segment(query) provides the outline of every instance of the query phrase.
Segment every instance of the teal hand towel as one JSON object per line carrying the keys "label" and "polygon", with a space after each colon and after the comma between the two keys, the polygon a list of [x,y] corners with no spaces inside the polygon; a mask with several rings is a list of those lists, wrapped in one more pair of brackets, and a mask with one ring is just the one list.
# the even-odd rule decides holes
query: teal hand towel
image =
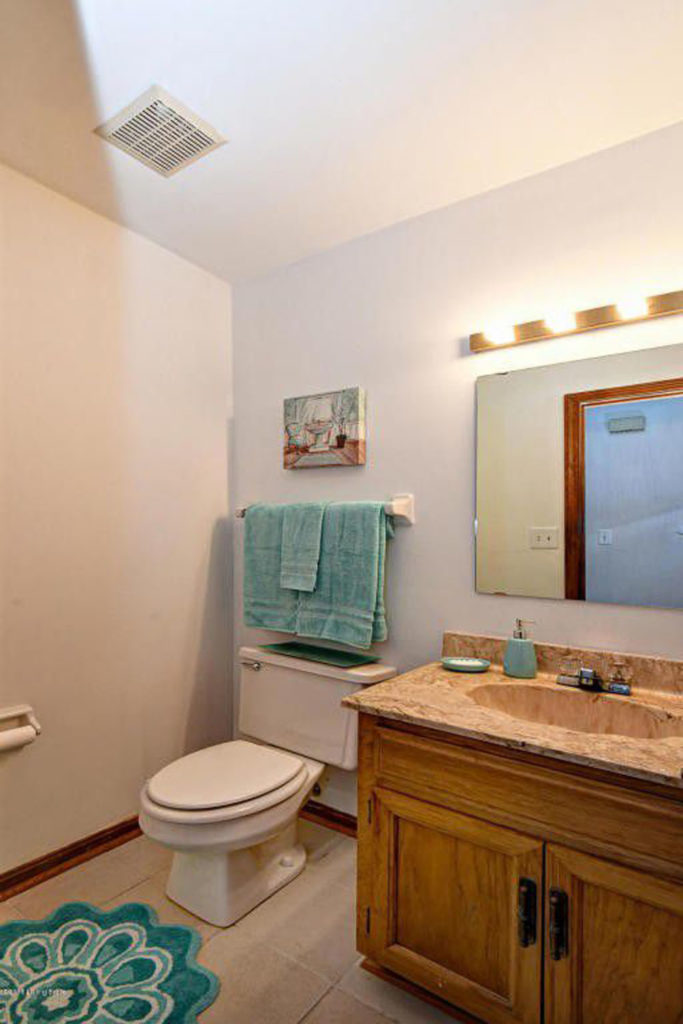
{"label": "teal hand towel", "polygon": [[286,505],[284,511],[280,579],[280,586],[288,589],[309,592],[315,589],[318,571],[323,517],[326,503],[320,502],[303,503]]}
{"label": "teal hand towel", "polygon": [[257,504],[249,507],[245,515],[244,558],[244,622],[248,626],[292,632],[296,630],[298,592],[280,586],[281,560],[285,506],[277,505]]}
{"label": "teal hand towel", "polygon": [[378,502],[330,503],[324,512],[317,582],[314,592],[300,594],[296,626],[297,635],[330,640],[363,648],[369,647],[372,642],[386,639],[387,631],[384,601],[384,584],[386,545],[387,536],[393,536],[393,521],[386,516],[383,504]]}

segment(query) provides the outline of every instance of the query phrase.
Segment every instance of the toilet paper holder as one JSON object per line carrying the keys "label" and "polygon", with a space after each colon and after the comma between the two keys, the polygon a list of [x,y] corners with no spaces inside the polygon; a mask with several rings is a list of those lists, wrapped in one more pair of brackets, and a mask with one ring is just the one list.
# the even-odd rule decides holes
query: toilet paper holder
{"label": "toilet paper holder", "polygon": [[[42,729],[35,715],[33,707],[27,704],[21,704],[0,709],[0,752],[18,749],[33,742],[40,733]],[[9,728],[2,728],[2,724],[16,719],[16,725]]]}

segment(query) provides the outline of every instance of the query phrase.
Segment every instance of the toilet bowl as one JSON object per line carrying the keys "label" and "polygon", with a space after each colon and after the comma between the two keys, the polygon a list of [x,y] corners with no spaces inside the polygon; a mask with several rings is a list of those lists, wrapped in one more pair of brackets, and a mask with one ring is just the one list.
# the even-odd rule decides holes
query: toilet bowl
{"label": "toilet bowl", "polygon": [[296,816],[323,772],[324,764],[267,746],[239,740],[211,747],[176,761],[148,782],[141,795],[140,826],[147,835],[175,852],[166,892],[170,898],[203,919],[225,928],[299,874],[305,863],[305,853],[296,836]]}
{"label": "toilet bowl", "polygon": [[306,853],[297,838],[297,815],[328,764],[349,771],[357,766],[357,716],[341,706],[342,698],[363,686],[395,675],[395,669],[375,664],[347,670],[247,648],[241,648],[239,729],[246,736],[197,751],[167,765],[147,782],[141,793],[140,826],[146,835],[172,850],[174,854],[166,891],[171,899],[197,916],[219,927],[229,926],[299,874],[305,866]]}

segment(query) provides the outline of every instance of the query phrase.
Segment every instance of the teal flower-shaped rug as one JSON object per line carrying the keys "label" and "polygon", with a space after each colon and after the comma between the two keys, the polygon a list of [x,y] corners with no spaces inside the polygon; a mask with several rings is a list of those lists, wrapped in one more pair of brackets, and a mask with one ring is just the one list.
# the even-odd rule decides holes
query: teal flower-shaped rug
{"label": "teal flower-shaped rug", "polygon": [[130,903],[107,912],[81,902],[64,904],[43,921],[17,921],[0,926],[0,1024],[152,1024],[195,1024],[198,1014],[214,1001],[220,985],[216,976],[194,960],[201,944],[200,934],[190,927],[159,924],[155,912],[146,904]]}

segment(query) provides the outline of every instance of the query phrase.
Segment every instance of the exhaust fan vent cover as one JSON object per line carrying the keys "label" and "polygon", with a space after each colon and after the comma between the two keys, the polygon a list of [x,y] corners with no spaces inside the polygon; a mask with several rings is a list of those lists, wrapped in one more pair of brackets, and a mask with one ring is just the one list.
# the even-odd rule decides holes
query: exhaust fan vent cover
{"label": "exhaust fan vent cover", "polygon": [[211,126],[158,86],[153,86],[124,109],[94,131],[98,135],[165,177],[169,177],[227,141]]}

